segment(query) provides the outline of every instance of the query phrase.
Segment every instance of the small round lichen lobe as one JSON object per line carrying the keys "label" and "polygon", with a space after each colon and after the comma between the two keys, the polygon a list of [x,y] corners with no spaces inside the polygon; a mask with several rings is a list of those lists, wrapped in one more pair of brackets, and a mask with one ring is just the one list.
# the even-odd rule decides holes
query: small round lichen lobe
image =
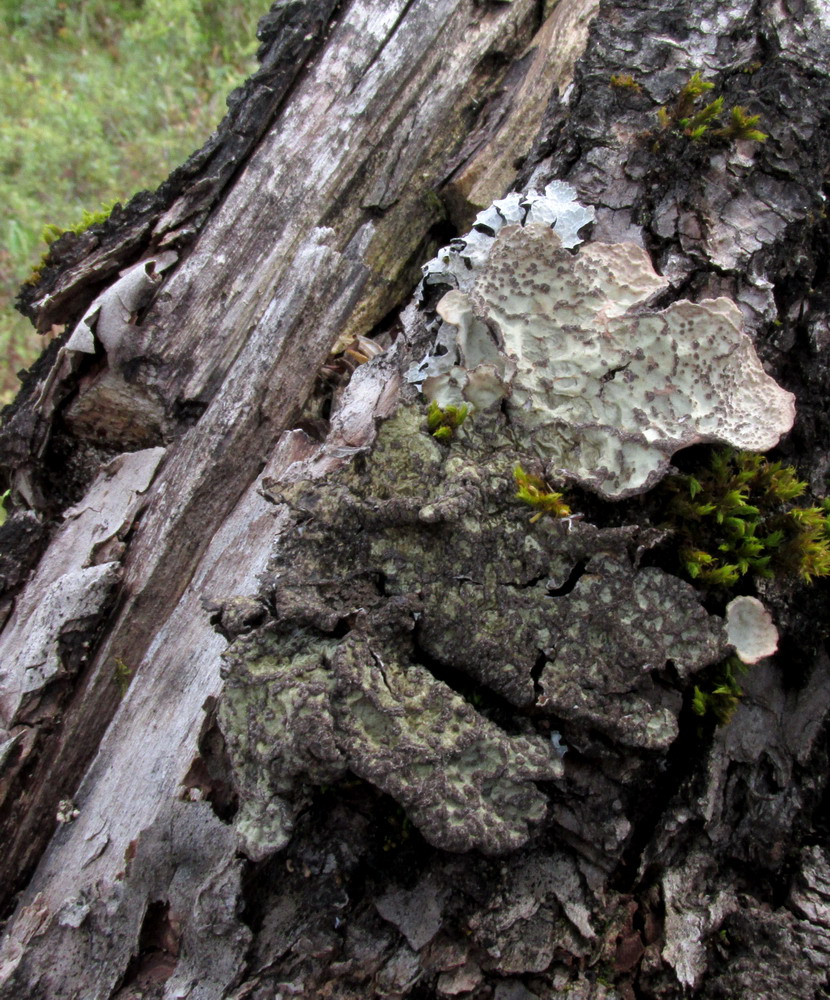
{"label": "small round lichen lobe", "polygon": [[753,664],[766,657],[771,656],[777,651],[779,636],[769,612],[758,599],[748,596],[742,596],[734,599],[727,605],[726,612],[728,642],[734,647],[738,656],[744,663]]}

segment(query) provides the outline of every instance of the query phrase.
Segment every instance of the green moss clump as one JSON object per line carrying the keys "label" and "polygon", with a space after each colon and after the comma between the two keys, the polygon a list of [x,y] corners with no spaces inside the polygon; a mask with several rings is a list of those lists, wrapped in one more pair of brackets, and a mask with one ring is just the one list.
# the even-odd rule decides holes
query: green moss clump
{"label": "green moss clump", "polygon": [[[760,115],[749,115],[743,106],[736,105],[729,109],[724,108],[724,97],[719,97],[701,106],[701,99],[714,88],[714,84],[704,80],[699,72],[695,72],[679,93],[673,105],[667,105],[657,109],[658,120],[661,130],[680,133],[693,141],[720,139],[730,141],[745,140],[763,142],[769,137],[756,127],[760,120]],[[723,114],[727,114],[726,124],[722,124]]]}
{"label": "green moss clump", "polygon": [[[66,229],[53,223],[48,223],[43,226],[41,232],[41,240],[49,247],[67,232],[79,235],[94,225],[99,224],[107,220],[118,202],[114,200],[106,204],[102,203],[100,212],[91,212],[84,210],[80,220]],[[25,285],[36,285],[40,280],[49,256],[48,248],[41,256],[39,260],[23,283]]]}
{"label": "green moss clump", "polygon": [[799,576],[806,582],[830,574],[830,500],[823,500],[820,506],[798,507],[791,503],[806,491],[806,483],[799,480],[793,467],[770,461],[762,454],[722,449],[713,452],[709,464],[692,474],[677,475],[667,480],[663,490],[668,494],[667,522],[680,538],[679,555],[681,565],[690,578],[708,586],[730,588],[748,573],[767,578],[781,573]]}
{"label": "green moss clump", "polygon": [[694,687],[692,703],[692,711],[704,720],[708,718],[713,720],[719,725],[725,725],[730,721],[740,702],[743,692],[738,678],[747,672],[747,665],[734,654],[705,672],[706,676],[701,680],[701,684]]}
{"label": "green moss clump", "polygon": [[427,414],[427,426],[429,431],[435,439],[447,443],[453,439],[456,431],[466,419],[469,413],[469,407],[465,404],[461,406],[449,405],[443,409],[434,401],[430,404]]}
{"label": "green moss clump", "polygon": [[77,234],[84,232],[92,226],[106,221],[118,202],[114,200],[108,203],[102,203],[100,211],[94,212],[83,210],[81,219],[66,229],[51,223],[44,225],[41,234],[42,240],[49,246],[66,232]]}
{"label": "green moss clump", "polygon": [[530,518],[530,523],[534,523],[547,513],[558,518],[568,517],[571,513],[571,509],[563,500],[563,494],[551,490],[550,486],[541,478],[525,472],[521,465],[517,464],[514,469],[514,476],[518,489],[516,498],[536,509],[536,513]]}

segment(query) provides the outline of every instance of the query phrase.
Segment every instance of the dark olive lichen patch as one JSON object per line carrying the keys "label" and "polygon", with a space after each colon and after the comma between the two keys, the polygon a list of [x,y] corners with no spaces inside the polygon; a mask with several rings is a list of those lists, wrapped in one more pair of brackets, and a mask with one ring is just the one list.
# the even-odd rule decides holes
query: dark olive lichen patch
{"label": "dark olive lichen patch", "polygon": [[349,771],[395,797],[428,840],[440,848],[459,851],[475,848],[495,854],[520,846],[529,838],[529,827],[544,817],[546,799],[532,782],[560,777],[563,766],[550,746],[541,739],[507,735],[408,655],[405,637],[418,601],[402,601],[361,617],[353,630],[340,643],[302,629],[285,636],[269,628],[237,641],[228,653],[229,681],[222,717],[242,794],[243,807],[236,824],[246,851],[257,859],[287,844],[302,797],[294,792],[299,779],[308,784],[330,783]]}
{"label": "dark olive lichen patch", "polygon": [[552,710],[564,718],[588,722],[623,744],[665,749],[677,735],[677,717],[680,707],[680,693],[657,684],[652,676],[670,660],[682,678],[717,659],[725,645],[721,621],[709,617],[687,585],[657,568],[646,568],[635,573],[621,561],[604,555],[594,556],[573,592],[558,599],[559,621],[558,638],[540,677],[542,688]]}
{"label": "dark olive lichen patch", "polygon": [[[499,854],[524,844],[545,814],[546,798],[535,782],[558,780],[564,767],[555,747],[536,733],[529,715],[549,712],[628,747],[663,749],[676,737],[682,679],[722,657],[725,646],[723,621],[704,612],[692,587],[656,568],[638,569],[630,557],[640,543],[638,527],[600,529],[581,520],[546,518],[530,525],[526,508],[515,496],[515,461],[532,465],[533,457],[518,448],[501,413],[482,414],[448,443],[434,441],[419,406],[404,406],[382,426],[370,458],[323,481],[271,484],[266,491],[292,515],[278,539],[259,597],[272,619],[233,642],[226,654],[226,691],[220,717],[240,789],[239,831],[247,853],[259,858],[285,845],[311,786],[329,783],[349,770],[393,797],[429,842],[444,849]],[[442,680],[442,667],[463,673],[516,710],[508,733]],[[585,569],[572,586],[564,587],[578,565]]]}

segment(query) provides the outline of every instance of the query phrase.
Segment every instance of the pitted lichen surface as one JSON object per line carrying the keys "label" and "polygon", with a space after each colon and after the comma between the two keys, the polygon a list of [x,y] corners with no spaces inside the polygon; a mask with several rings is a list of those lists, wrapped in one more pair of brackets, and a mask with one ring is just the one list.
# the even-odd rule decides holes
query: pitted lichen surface
{"label": "pitted lichen surface", "polygon": [[285,844],[310,787],[351,771],[394,797],[429,842],[445,849],[499,854],[524,844],[545,814],[546,797],[535,782],[558,780],[564,766],[550,738],[541,735],[536,722],[552,713],[556,721],[643,749],[665,748],[676,735],[681,696],[670,679],[697,671],[724,655],[723,620],[705,613],[691,587],[655,568],[638,570],[631,559],[639,544],[637,528],[604,529],[547,518],[530,525],[527,509],[516,500],[512,469],[517,455],[504,414],[483,415],[447,448],[428,435],[422,407],[404,406],[382,426],[370,459],[327,480],[269,487],[272,497],[292,510],[292,526],[280,536],[260,595],[273,620],[233,642],[226,655],[227,686],[220,715],[240,790],[239,830],[248,853],[261,857]]}
{"label": "pitted lichen surface", "polygon": [[[422,290],[431,285],[447,285],[464,293],[470,292],[477,277],[489,258],[495,244],[495,238],[505,226],[537,224],[554,230],[564,247],[571,248],[581,243],[579,231],[595,220],[594,207],[581,205],[576,199],[576,189],[561,181],[554,181],[545,188],[544,194],[521,194],[514,192],[495,202],[476,216],[472,230],[439,250],[437,255],[423,266]],[[446,375],[457,362],[458,338],[454,328],[446,323],[439,331],[434,348],[426,357],[412,366],[405,378],[420,385],[427,378]],[[474,353],[464,359],[468,366],[477,363]],[[489,352],[492,343],[485,333],[482,343]]]}
{"label": "pitted lichen surface", "polygon": [[717,659],[724,645],[721,629],[711,627],[696,595],[686,584],[656,568],[644,568],[636,573],[618,559],[600,555],[593,557],[573,592],[559,599],[560,627],[539,680],[550,708],[563,718],[588,722],[624,744],[666,748],[676,736],[679,695],[660,691],[651,678],[670,662],[682,678],[700,668],[702,658]]}
{"label": "pitted lichen surface", "polygon": [[393,796],[432,843],[447,850],[479,849],[497,854],[522,845],[529,837],[529,827],[544,817],[546,799],[533,783],[561,776],[562,764],[549,744],[537,737],[509,736],[413,660],[401,638],[411,630],[420,602],[403,600],[367,616],[361,611],[355,627],[340,643],[306,628],[284,634],[269,628],[238,640],[228,653],[228,684],[222,718],[244,797],[236,825],[248,854],[257,859],[285,845],[290,837],[298,799],[294,792],[298,780],[313,784],[329,783],[349,771]]}
{"label": "pitted lichen surface", "polygon": [[[239,776],[245,791],[236,823],[250,857],[258,859],[285,845],[293,828],[294,810],[291,798],[298,778],[318,785],[337,779],[345,771],[345,761],[335,743],[329,707],[332,685],[327,665],[337,646],[336,640],[299,628],[283,636],[272,629],[263,629],[251,636],[237,640],[226,657],[229,666],[226,696],[222,705],[223,723],[237,757]],[[253,712],[246,686],[257,692],[259,706]]]}
{"label": "pitted lichen surface", "polygon": [[485,248],[465,258],[466,272],[456,267],[440,273],[457,287],[442,298],[436,308],[444,322],[437,339],[443,354],[428,357],[407,376],[422,383],[424,394],[442,406],[468,401],[480,410],[503,402],[517,437],[545,461],[549,476],[570,478],[612,499],[649,490],[665,473],[674,452],[698,442],[719,442],[754,451],[768,451],[793,426],[794,398],[764,372],[736,305],[727,298],[675,302],[659,312],[645,307],[669,282],[656,274],[646,253],[634,244],[589,244],[572,253],[546,221],[502,226]]}

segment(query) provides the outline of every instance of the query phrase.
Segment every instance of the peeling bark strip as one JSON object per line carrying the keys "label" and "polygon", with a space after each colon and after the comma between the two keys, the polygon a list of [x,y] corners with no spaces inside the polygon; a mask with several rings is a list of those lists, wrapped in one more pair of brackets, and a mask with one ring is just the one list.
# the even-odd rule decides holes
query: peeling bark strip
{"label": "peeling bark strip", "polygon": [[[179,257],[147,301],[124,300],[114,352],[106,318],[88,355],[68,343],[41,359],[0,431],[14,509],[0,532],[3,633],[0,753],[0,883],[15,908],[0,953],[0,998],[88,998],[457,997],[517,1000],[558,995],[595,1000],[823,995],[830,965],[830,861],[825,850],[830,691],[825,592],[773,580],[761,595],[781,634],[780,653],[754,666],[731,726],[701,735],[688,709],[688,676],[722,655],[724,625],[684,582],[664,578],[665,540],[654,495],[610,505],[581,495],[583,521],[528,525],[509,473],[522,448],[506,413],[476,414],[449,445],[428,435],[415,392],[401,377],[436,340],[432,313],[404,309],[424,259],[517,181],[524,191],[563,177],[598,214],[591,239],[640,244],[669,284],[657,305],[724,296],[737,302],[768,374],[796,397],[797,425],[782,447],[820,494],[829,468],[828,231],[821,192],[830,143],[830,25],[821,5],[706,1],[695,4],[432,0],[278,2],[261,26],[263,68],[233,100],[223,129],[155,194],[138,198],[108,225],[53,245],[52,266],[25,304],[39,324],[79,324],[98,295],[112,304],[119,273],[173,251]],[[767,143],[694,142],[656,117],[698,70],[728,101],[762,114]],[[391,339],[396,342],[332,393],[314,382],[333,344],[368,334]],[[449,754],[436,731],[420,739],[411,695],[427,689],[422,705],[453,733]],[[299,726],[264,739],[278,714],[265,690]],[[454,812],[465,788],[475,789],[476,809]],[[448,853],[474,844],[503,857]]]}

